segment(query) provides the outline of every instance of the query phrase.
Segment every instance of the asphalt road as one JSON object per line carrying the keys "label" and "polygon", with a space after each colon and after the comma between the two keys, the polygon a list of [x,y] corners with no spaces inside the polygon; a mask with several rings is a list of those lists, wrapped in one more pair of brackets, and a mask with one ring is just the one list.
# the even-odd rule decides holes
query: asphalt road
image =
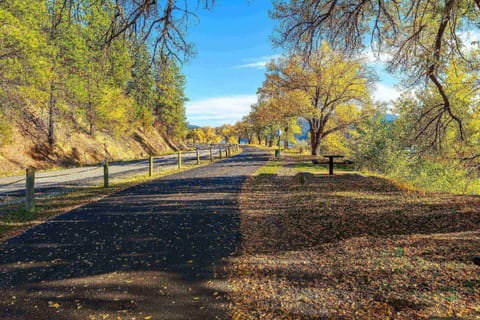
{"label": "asphalt road", "polygon": [[[35,182],[35,191],[38,196],[44,196],[68,191],[76,188],[93,186],[103,183],[103,165],[97,165],[51,171],[40,172],[36,173]],[[25,194],[25,176],[0,177],[0,205],[17,201],[22,201]],[[148,172],[148,160],[136,160],[138,161],[113,162],[109,164],[109,176],[113,181],[117,178],[123,178],[129,176]],[[159,171],[171,169],[177,167],[177,155],[172,155],[160,156],[154,158],[154,170]],[[193,151],[182,153],[182,159],[185,164],[191,163],[195,163],[197,154]],[[200,155],[202,160],[209,159],[210,155],[209,150],[201,150]],[[214,148],[214,156],[218,158],[218,148]]]}
{"label": "asphalt road", "polygon": [[269,158],[264,152],[246,147],[243,153],[219,162],[161,178],[127,189],[86,206],[74,210],[36,227],[0,245],[0,319],[73,319],[229,319],[227,294],[228,290],[223,267],[241,248],[240,221],[238,198],[242,183]]}

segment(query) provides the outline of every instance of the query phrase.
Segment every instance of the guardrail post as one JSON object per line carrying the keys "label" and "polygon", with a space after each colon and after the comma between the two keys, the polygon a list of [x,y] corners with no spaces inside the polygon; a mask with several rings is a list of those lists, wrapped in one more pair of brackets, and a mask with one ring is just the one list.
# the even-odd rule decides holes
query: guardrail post
{"label": "guardrail post", "polygon": [[200,153],[198,147],[196,150],[196,155],[197,165],[201,164],[200,163]]}
{"label": "guardrail post", "polygon": [[222,159],[222,150],[220,146],[219,151],[219,158]]}
{"label": "guardrail post", "polygon": [[105,159],[103,166],[104,172],[104,188],[108,188],[109,186],[109,166],[108,159]]}
{"label": "guardrail post", "polygon": [[213,150],[211,146],[210,147],[210,162],[213,162]]}
{"label": "guardrail post", "polygon": [[153,174],[153,157],[151,154],[149,157],[149,176],[152,176]]}
{"label": "guardrail post", "polygon": [[35,211],[35,198],[34,191],[35,169],[33,168],[27,168],[26,171],[26,190],[25,205],[26,211],[31,213]]}
{"label": "guardrail post", "polygon": [[178,170],[181,170],[182,168],[182,157],[180,149],[178,152],[178,160],[177,162],[178,166]]}
{"label": "guardrail post", "polygon": [[228,147],[225,147],[225,158],[228,158]]}
{"label": "guardrail post", "polygon": [[333,175],[334,173],[333,174],[334,159],[333,157],[329,157],[329,175]]}

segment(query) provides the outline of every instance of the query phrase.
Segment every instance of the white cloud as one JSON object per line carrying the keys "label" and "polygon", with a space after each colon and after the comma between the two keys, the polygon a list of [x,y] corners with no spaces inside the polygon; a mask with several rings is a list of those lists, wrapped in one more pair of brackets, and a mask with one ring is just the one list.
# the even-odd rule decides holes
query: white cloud
{"label": "white cloud", "polygon": [[467,31],[464,31],[459,33],[458,35],[463,45],[463,53],[467,53],[471,50],[475,48],[479,49],[478,48],[480,44],[480,31],[478,30],[471,30]]}
{"label": "white cloud", "polygon": [[278,55],[273,55],[269,56],[263,56],[255,58],[246,59],[247,63],[235,66],[233,67],[236,68],[253,68],[261,70],[263,70],[272,59],[276,59],[280,56]]}
{"label": "white cloud", "polygon": [[390,61],[392,59],[392,55],[390,53],[386,52],[382,52],[374,51],[371,46],[368,46],[363,52],[363,56],[365,59],[367,64],[372,65],[378,65],[384,67],[385,67],[386,63]]}
{"label": "white cloud", "polygon": [[375,90],[373,93],[374,99],[379,102],[386,103],[390,103],[401,95],[402,91],[399,90],[392,86],[389,86],[382,83],[377,81]]}
{"label": "white cloud", "polygon": [[232,124],[239,120],[250,112],[250,106],[257,102],[257,95],[237,95],[233,96],[217,97],[200,100],[190,101],[186,103],[186,113],[188,122],[192,124],[199,125],[219,126],[226,123]]}
{"label": "white cloud", "polygon": [[257,61],[259,62],[254,62],[241,65],[235,66],[235,68],[248,68],[263,69],[265,68],[268,62],[266,61]]}

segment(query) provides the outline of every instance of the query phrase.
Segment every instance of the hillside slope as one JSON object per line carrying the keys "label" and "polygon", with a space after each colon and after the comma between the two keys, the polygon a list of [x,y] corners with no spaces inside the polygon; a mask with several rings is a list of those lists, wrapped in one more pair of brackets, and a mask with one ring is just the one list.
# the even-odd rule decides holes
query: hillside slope
{"label": "hillside slope", "polygon": [[57,133],[58,139],[55,145],[51,147],[47,144],[42,132],[25,123],[13,125],[10,139],[0,147],[0,175],[9,175],[17,173],[30,166],[40,169],[86,165],[100,162],[105,159],[114,160],[126,160],[144,157],[150,154],[164,154],[172,151],[172,147],[176,147],[176,144],[170,141],[167,143],[160,133],[155,129],[148,130],[138,129],[126,136],[117,137],[100,131],[93,137],[83,131],[64,127],[58,129]]}

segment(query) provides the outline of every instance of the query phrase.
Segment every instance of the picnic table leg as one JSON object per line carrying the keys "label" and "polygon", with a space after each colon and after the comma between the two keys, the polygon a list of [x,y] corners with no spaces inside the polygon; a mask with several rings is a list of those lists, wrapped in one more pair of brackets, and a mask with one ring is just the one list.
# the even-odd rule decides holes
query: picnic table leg
{"label": "picnic table leg", "polygon": [[329,175],[333,175],[333,164],[334,166],[333,159],[334,161],[333,157],[329,157]]}

